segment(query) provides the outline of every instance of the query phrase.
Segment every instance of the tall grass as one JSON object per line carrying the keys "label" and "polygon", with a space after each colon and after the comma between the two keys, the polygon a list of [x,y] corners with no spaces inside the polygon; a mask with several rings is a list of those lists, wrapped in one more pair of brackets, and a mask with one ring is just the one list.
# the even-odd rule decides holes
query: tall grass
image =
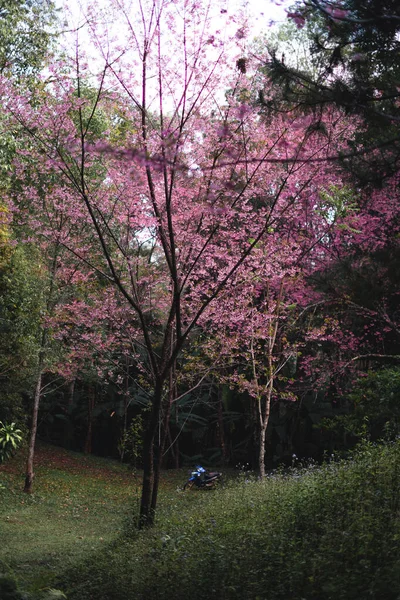
{"label": "tall grass", "polygon": [[132,529],[130,534],[95,552],[85,561],[80,561],[60,575],[58,585],[66,590],[70,600],[169,600],[173,599],[272,600],[400,600],[400,442],[385,446],[363,445],[349,461],[297,469],[284,473],[275,473],[262,482],[244,478],[214,492],[176,492],[166,495],[162,501],[157,525],[153,530],[137,533]]}

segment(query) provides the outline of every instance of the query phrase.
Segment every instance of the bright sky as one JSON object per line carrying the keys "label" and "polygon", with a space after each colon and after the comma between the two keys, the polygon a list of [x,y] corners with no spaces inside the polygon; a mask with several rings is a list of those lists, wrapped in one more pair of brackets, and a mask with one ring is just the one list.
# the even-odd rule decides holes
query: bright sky
{"label": "bright sky", "polygon": [[[227,0],[228,13],[235,15],[240,13],[245,14],[248,20],[251,38],[267,30],[271,25],[282,23],[286,17],[286,12],[293,3],[293,0]],[[70,27],[82,22],[82,7],[86,4],[85,0],[56,0],[56,4],[62,9],[67,5],[70,16],[68,19]],[[108,0],[99,0],[98,7],[106,4]],[[72,19],[75,23],[70,23]]]}
{"label": "bright sky", "polygon": [[[275,23],[282,23],[286,17],[286,10],[293,4],[293,0],[279,0],[275,2],[268,0],[248,0],[245,4],[247,13],[248,13],[255,36],[256,35],[267,30],[269,26]],[[236,6],[240,6],[241,2],[235,2]]]}
{"label": "bright sky", "polygon": [[[283,23],[286,19],[286,12],[289,6],[293,4],[293,0],[211,0],[210,39],[216,40],[215,45],[212,41],[208,51],[212,54],[214,47],[216,55],[220,54],[218,40],[224,41],[231,40],[225,48],[229,55],[244,54],[249,43],[259,34],[266,33],[271,26]],[[73,49],[77,40],[75,31],[78,27],[78,38],[81,49],[85,51],[93,75],[102,71],[103,63],[101,56],[102,52],[92,45],[86,24],[86,3],[94,0],[56,0],[61,8],[63,1],[67,7],[65,14],[64,25],[71,33],[71,38],[66,41],[69,50]],[[118,46],[127,47],[124,43],[124,35],[128,30],[120,19],[121,9],[117,10],[117,21],[110,25],[110,17],[103,15],[102,19],[107,33],[100,47],[107,52],[108,40],[113,39],[111,45],[115,50],[112,56],[116,57],[119,53]],[[92,3],[91,20],[101,16],[102,9],[111,5],[113,0],[97,0],[94,10]],[[121,0],[132,7],[129,11],[135,18],[140,17],[139,4],[138,0]],[[245,24],[246,34],[244,39],[237,36]],[[168,46],[168,38],[164,38],[167,44],[164,48]]]}

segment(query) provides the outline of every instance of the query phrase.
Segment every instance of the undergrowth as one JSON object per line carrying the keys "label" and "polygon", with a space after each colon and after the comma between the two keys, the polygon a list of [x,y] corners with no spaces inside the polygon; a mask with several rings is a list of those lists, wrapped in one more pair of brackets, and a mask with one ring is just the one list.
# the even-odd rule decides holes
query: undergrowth
{"label": "undergrowth", "polygon": [[[321,466],[313,465],[272,474],[262,482],[246,475],[228,483],[223,489],[183,492],[174,480],[162,490],[156,527],[138,533],[131,524],[126,511],[113,521],[116,531],[101,542],[85,546],[84,551],[73,556],[71,547],[66,550],[68,557],[64,564],[54,563],[52,585],[65,591],[69,600],[169,600],[173,599],[272,600],[400,600],[400,442],[382,446],[365,443],[350,460]],[[116,518],[109,509],[98,515],[95,526],[107,527],[107,521]],[[95,483],[87,477],[88,496],[95,493]],[[12,563],[18,571],[18,558],[18,552]],[[39,544],[39,551],[42,555],[46,552]]]}
{"label": "undergrowth", "polygon": [[400,516],[400,443],[380,447],[364,444],[351,461],[329,464],[322,467],[312,466],[274,474],[262,482],[245,478],[213,493],[176,494],[174,501],[162,507],[157,527],[151,531],[138,534],[133,532],[130,538],[121,539],[63,575],[62,584],[68,587],[71,600],[201,599],[252,600],[358,600],[362,599],[395,600],[400,599]]}

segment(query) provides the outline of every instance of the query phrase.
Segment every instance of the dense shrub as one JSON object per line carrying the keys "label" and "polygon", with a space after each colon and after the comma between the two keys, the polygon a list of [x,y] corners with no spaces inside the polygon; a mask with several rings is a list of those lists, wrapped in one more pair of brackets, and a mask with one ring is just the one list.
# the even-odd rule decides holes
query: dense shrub
{"label": "dense shrub", "polygon": [[23,432],[17,427],[15,423],[4,423],[0,421],[0,464],[4,462],[12,456],[17,449],[23,442]]}
{"label": "dense shrub", "polygon": [[67,598],[61,590],[51,588],[45,589],[40,594],[31,594],[20,590],[17,582],[13,575],[9,573],[0,573],[0,599],[3,600],[67,600]]}
{"label": "dense shrub", "polygon": [[369,438],[375,440],[381,439],[392,440],[400,435],[400,370],[397,366],[369,372],[358,380],[347,397],[352,410],[348,413],[325,419],[321,422],[325,429],[332,431],[334,443],[343,446],[343,440],[347,439],[345,446],[347,450],[349,441],[346,437],[350,436],[350,440]]}
{"label": "dense shrub", "polygon": [[365,443],[350,461],[330,463],[321,468],[315,465],[274,474],[262,482],[245,478],[217,492],[177,492],[175,502],[162,509],[157,528],[121,540],[64,575],[59,587],[69,588],[68,596],[73,600],[197,599],[256,600],[358,600],[365,598],[384,600],[397,600],[400,596],[400,519],[400,445],[399,441],[381,447]]}

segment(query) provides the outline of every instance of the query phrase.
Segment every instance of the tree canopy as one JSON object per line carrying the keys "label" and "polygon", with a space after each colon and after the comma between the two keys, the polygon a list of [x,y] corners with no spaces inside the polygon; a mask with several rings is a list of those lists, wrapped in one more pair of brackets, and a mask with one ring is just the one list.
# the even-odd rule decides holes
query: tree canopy
{"label": "tree canopy", "polygon": [[53,28],[55,20],[55,4],[50,0],[1,0],[0,5],[0,73],[5,74],[12,74],[17,77],[37,73],[42,68],[44,60],[48,53],[49,45],[55,34]]}
{"label": "tree canopy", "polygon": [[313,0],[309,2],[297,2],[288,15],[300,28],[305,28],[305,35],[310,42],[309,67],[297,69],[274,53],[267,64],[267,72],[280,87],[272,103],[319,114],[328,104],[343,108],[347,114],[361,118],[360,125],[349,140],[349,150],[342,155],[345,163],[362,181],[380,185],[383,179],[390,177],[398,171],[399,141],[399,99],[400,51],[399,44],[400,16],[398,4],[389,0],[382,2],[350,0],[337,2]]}
{"label": "tree canopy", "polygon": [[[39,64],[15,63],[15,78],[5,67],[0,80],[4,127],[13,143],[3,187],[4,223],[1,233],[5,261],[0,280],[4,323],[16,314],[15,347],[3,360],[14,365],[34,334],[30,383],[21,394],[33,407],[26,491],[32,488],[36,426],[51,440],[59,438],[88,452],[106,440],[111,453],[132,443],[132,453],[144,469],[139,526],[154,523],[161,464],[196,456],[197,449],[229,461],[241,456],[252,461],[263,477],[276,458],[287,459],[298,445],[305,456],[321,456],[334,437],[322,418],[352,411],[351,387],[361,374],[386,362],[398,363],[398,277],[396,261],[400,231],[398,192],[398,19],[396,9],[377,7],[371,4],[319,2],[300,3],[288,14],[310,40],[310,56],[294,67],[275,51],[262,59],[262,45],[246,47],[246,27],[223,7],[190,0],[181,2],[138,1],[139,12],[119,1],[105,8],[100,20],[88,7],[85,43],[80,43],[80,28],[70,54],[64,51],[62,64],[50,60],[33,84],[31,74]],[[36,5],[14,5],[20,19],[28,19]],[[39,278],[25,276],[27,259],[41,273]],[[10,403],[4,398],[3,421]],[[92,44],[97,58],[85,50]],[[33,34],[32,43],[45,42]]]}

